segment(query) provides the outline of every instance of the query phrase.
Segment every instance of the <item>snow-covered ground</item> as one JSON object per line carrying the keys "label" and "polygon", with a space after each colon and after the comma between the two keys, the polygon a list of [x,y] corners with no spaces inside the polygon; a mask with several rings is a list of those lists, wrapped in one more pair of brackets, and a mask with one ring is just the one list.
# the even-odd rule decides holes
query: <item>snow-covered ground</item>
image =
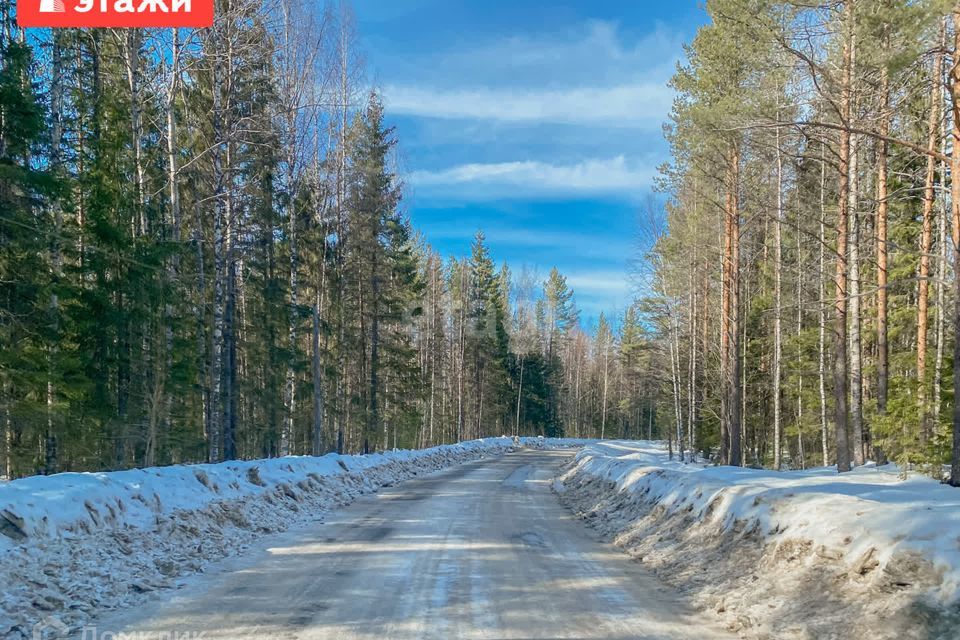
{"label": "snow-covered ground", "polygon": [[520,437],[519,440],[523,447],[533,449],[558,449],[577,448],[601,442],[597,439],[569,438]]}
{"label": "snow-covered ground", "polygon": [[[47,477],[31,477],[0,484],[0,639],[30,638],[33,625],[51,615],[75,630],[95,612],[134,604],[148,592],[176,585],[182,577],[202,571],[210,562],[243,552],[259,536],[322,519],[324,512],[350,502],[358,496],[412,477],[482,457],[501,455],[517,445],[513,438],[503,437],[472,441],[417,451],[394,451],[364,456],[285,457],[276,459],[162,467],[103,473],[65,473]],[[521,442],[532,447],[572,446],[568,443],[523,438]]]}
{"label": "snow-covered ground", "polygon": [[584,447],[553,486],[567,504],[636,557],[691,595],[699,606],[715,611],[734,629],[752,637],[787,638],[960,638],[960,491],[916,474],[903,479],[894,467],[865,467],[840,476],[831,468],[779,472],[669,461],[665,447],[655,442],[603,442]]}

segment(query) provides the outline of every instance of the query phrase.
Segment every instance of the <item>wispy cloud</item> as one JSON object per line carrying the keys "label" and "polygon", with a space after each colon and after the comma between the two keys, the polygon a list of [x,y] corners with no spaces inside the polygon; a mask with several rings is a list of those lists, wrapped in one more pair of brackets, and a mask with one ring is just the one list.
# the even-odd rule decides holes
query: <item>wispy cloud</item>
{"label": "wispy cloud", "polygon": [[639,37],[627,37],[616,22],[593,20],[570,26],[566,31],[509,36],[449,51],[433,52],[400,62],[402,82],[391,83],[383,88],[386,106],[393,114],[429,118],[526,123],[544,123],[656,128],[664,118],[672,105],[673,91],[665,84],[682,52],[683,35],[659,27]]}
{"label": "wispy cloud", "polygon": [[542,262],[540,270],[545,273],[553,266],[560,266],[558,262],[570,263],[585,260],[607,264],[618,264],[625,261],[625,256],[629,256],[635,247],[635,241],[630,234],[605,234],[592,228],[588,231],[562,231],[545,229],[542,224],[537,224],[532,228],[501,224],[487,218],[480,220],[433,223],[429,224],[427,238],[430,242],[444,244],[451,241],[470,243],[477,230],[482,230],[488,242],[500,253],[511,256],[511,262],[523,263],[527,259]]}
{"label": "wispy cloud", "polygon": [[507,88],[487,89],[440,90],[406,86],[389,86],[384,89],[386,106],[393,114],[450,119],[476,119],[509,122],[545,122],[561,124],[599,124],[618,127],[657,127],[669,111],[673,95],[672,91],[662,84],[633,84],[606,87],[528,90]]}
{"label": "wispy cloud", "polygon": [[407,180],[419,191],[436,192],[446,195],[455,193],[462,198],[481,199],[534,196],[609,195],[637,195],[649,187],[655,171],[654,167],[628,162],[623,155],[608,159],[590,159],[576,164],[558,165],[537,161],[520,161],[496,163],[470,163],[436,171],[413,171]]}
{"label": "wispy cloud", "polygon": [[624,270],[606,270],[604,271],[576,272],[567,276],[567,282],[573,288],[575,292],[604,297],[617,296],[628,297],[631,287]]}
{"label": "wispy cloud", "polygon": [[596,315],[601,311],[615,314],[629,305],[633,295],[632,288],[625,269],[613,270],[575,271],[567,274],[567,282],[573,290],[578,304],[588,315]]}
{"label": "wispy cloud", "polygon": [[588,20],[571,24],[567,28],[542,31],[527,29],[513,34],[471,42],[460,39],[455,47],[439,50],[398,51],[388,62],[392,72],[389,77],[400,78],[418,85],[439,86],[499,86],[568,88],[578,86],[612,86],[628,84],[656,83],[669,78],[683,53],[682,44],[691,35],[660,24],[643,34],[628,33],[616,21]]}

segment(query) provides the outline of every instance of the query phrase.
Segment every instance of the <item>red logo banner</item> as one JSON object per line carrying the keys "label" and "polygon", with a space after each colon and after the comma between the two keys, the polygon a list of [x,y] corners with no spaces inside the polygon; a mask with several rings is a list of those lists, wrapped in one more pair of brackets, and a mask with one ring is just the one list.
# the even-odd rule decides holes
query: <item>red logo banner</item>
{"label": "red logo banner", "polygon": [[207,27],[213,24],[213,0],[18,0],[16,9],[18,25],[22,27]]}

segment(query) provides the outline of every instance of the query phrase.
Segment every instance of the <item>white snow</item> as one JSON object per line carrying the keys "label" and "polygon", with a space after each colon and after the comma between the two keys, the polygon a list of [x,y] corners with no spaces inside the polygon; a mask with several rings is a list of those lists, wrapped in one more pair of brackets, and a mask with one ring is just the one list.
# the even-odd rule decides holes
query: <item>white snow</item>
{"label": "white snow", "polygon": [[546,449],[562,449],[583,447],[583,446],[600,442],[598,439],[570,438],[546,438],[542,436],[536,437],[521,437],[517,439],[525,448]]}
{"label": "white snow", "polygon": [[[417,465],[423,461],[452,463],[485,454],[501,453],[513,444],[508,438],[473,441],[421,450],[401,450],[357,456],[330,454],[320,457],[296,456],[261,460],[159,467],[113,472],[85,473],[63,473],[50,476],[34,476],[0,484],[0,513],[11,513],[23,520],[22,531],[31,539],[55,537],[65,539],[105,527],[142,528],[153,526],[158,516],[170,515],[180,510],[196,511],[214,502],[246,499],[273,493],[316,476],[321,478],[357,474],[356,482],[365,489],[374,489],[373,479],[364,474],[366,470],[392,468],[399,480],[410,465]],[[17,544],[14,538],[0,535],[0,551],[9,549]]]}
{"label": "white snow", "polygon": [[[203,570],[211,561],[243,552],[256,537],[322,518],[324,512],[380,487],[470,460],[506,453],[518,444],[513,438],[499,437],[412,451],[400,450],[362,456],[287,457],[274,459],[161,467],[115,472],[62,474],[31,477],[0,483],[0,600],[0,638],[30,637],[33,624],[52,614],[74,629],[96,612],[132,604],[148,591],[175,586],[179,577]],[[531,438],[530,446],[550,446]]]}
{"label": "white snow", "polygon": [[[935,607],[956,607],[960,598],[960,491],[918,474],[903,477],[895,467],[867,466],[839,475],[834,467],[783,472],[670,461],[663,444],[655,442],[599,442],[581,449],[562,478],[562,498],[581,510],[581,514],[602,521],[607,532],[621,538],[617,541],[669,573],[671,563],[681,561],[678,554],[695,552],[694,545],[684,545],[684,539],[700,535],[698,545],[705,548],[735,538],[739,541],[724,550],[723,562],[740,549],[749,552],[739,557],[755,586],[755,597],[760,600],[774,590],[769,582],[796,580],[794,591],[813,590],[817,573],[824,582],[857,581],[850,594],[871,586],[881,593],[900,593],[916,590],[912,595]],[[790,576],[775,573],[782,556],[795,565]],[[753,597],[746,581],[735,586],[745,598]],[[799,583],[802,569],[811,569],[810,583]],[[712,559],[701,557],[701,573]],[[714,597],[723,592],[723,585],[715,585]],[[764,565],[764,570],[749,565],[755,561]],[[749,554],[759,548],[763,551],[754,558]],[[720,598],[719,610],[729,608]],[[761,575],[768,570],[776,575]]]}

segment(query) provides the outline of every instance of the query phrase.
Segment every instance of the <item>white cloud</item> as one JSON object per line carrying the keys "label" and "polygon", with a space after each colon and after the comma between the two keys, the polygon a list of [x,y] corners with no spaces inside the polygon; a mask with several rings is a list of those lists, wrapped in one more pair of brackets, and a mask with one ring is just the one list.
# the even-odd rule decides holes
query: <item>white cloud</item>
{"label": "white cloud", "polygon": [[666,84],[683,52],[685,34],[660,27],[641,35],[626,33],[616,22],[591,20],[557,31],[509,36],[448,50],[410,56],[397,56],[390,62],[398,68],[390,77],[404,79],[382,87],[387,107],[394,114],[430,118],[525,123],[543,123],[655,128],[667,117],[674,93]]}
{"label": "white cloud", "polygon": [[623,270],[611,271],[598,271],[574,273],[567,276],[567,281],[576,293],[582,293],[599,296],[622,296],[626,298],[630,291],[631,287],[626,274]]}
{"label": "white cloud", "polygon": [[411,52],[407,49],[393,51],[389,59],[384,61],[391,70],[386,77],[403,78],[405,83],[417,86],[492,86],[541,87],[610,86],[629,84],[657,83],[670,77],[678,60],[683,56],[683,42],[689,39],[690,34],[660,25],[645,33],[638,34],[623,30],[615,21],[589,20],[570,25],[566,28],[538,32],[530,29],[510,35],[470,42],[459,38],[455,47],[442,50],[431,49]]}
{"label": "white cloud", "polygon": [[562,124],[598,124],[623,127],[658,127],[669,111],[673,97],[672,91],[664,85],[650,83],[585,88],[528,90],[511,88],[442,90],[403,86],[389,86],[384,89],[386,107],[394,114],[449,119],[476,119],[509,122],[542,122]]}
{"label": "white cloud", "polygon": [[572,271],[566,274],[567,282],[573,290],[576,301],[586,319],[595,319],[602,312],[606,314],[608,320],[616,324],[620,313],[629,305],[633,298],[633,289],[625,269],[598,269],[600,270]]}
{"label": "white cloud", "polygon": [[419,190],[443,195],[452,194],[475,200],[507,197],[591,195],[640,195],[650,184],[656,168],[628,162],[623,155],[608,159],[591,159],[571,165],[556,165],[538,161],[522,161],[495,163],[471,163],[436,171],[414,171],[409,176],[409,182]]}

